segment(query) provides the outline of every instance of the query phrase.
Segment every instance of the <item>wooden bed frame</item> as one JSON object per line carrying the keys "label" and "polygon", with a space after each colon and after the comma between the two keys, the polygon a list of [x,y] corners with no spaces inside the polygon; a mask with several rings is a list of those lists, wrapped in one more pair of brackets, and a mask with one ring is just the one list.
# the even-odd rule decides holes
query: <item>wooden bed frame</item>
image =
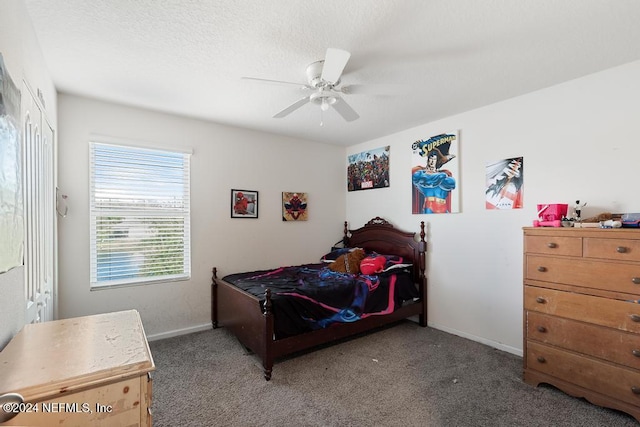
{"label": "wooden bed frame", "polygon": [[222,280],[217,277],[217,268],[213,267],[212,288],[212,323],[214,329],[221,325],[228,328],[244,346],[259,356],[262,361],[265,379],[270,380],[275,359],[317,346],[358,334],[417,315],[421,326],[427,326],[427,308],[425,266],[426,243],[424,222],[420,223],[420,240],[416,241],[415,234],[398,230],[385,220],[376,216],[361,228],[349,231],[345,220],[343,242],[346,247],[358,247],[384,254],[399,255],[413,262],[413,278],[419,290],[420,297],[417,301],[406,304],[398,308],[392,313],[367,317],[356,322],[335,324],[330,327],[280,339],[274,339],[274,319],[272,311],[271,291],[267,288],[263,305],[261,308],[260,299]]}

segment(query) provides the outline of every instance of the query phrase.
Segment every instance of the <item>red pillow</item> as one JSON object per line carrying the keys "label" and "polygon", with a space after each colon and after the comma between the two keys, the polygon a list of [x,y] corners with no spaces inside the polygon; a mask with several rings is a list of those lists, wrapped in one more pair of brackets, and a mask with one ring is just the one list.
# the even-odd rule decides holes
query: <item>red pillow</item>
{"label": "red pillow", "polygon": [[370,256],[365,258],[361,261],[360,268],[361,273],[365,275],[370,275],[382,272],[384,268],[386,261],[384,256]]}

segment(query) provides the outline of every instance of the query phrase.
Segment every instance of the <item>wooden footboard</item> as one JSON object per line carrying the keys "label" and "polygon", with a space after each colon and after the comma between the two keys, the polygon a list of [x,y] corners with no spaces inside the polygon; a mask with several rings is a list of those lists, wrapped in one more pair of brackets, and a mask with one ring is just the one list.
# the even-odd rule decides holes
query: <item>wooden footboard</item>
{"label": "wooden footboard", "polygon": [[376,217],[359,230],[348,231],[345,221],[344,243],[383,253],[400,254],[411,260],[414,266],[414,279],[419,291],[419,299],[385,315],[373,315],[352,323],[335,324],[329,327],[281,339],[274,340],[274,320],[271,308],[271,291],[267,289],[263,305],[258,298],[217,277],[217,269],[213,267],[212,288],[212,321],[213,327],[223,326],[229,329],[243,345],[259,356],[262,361],[265,379],[270,381],[274,360],[277,358],[368,331],[414,316],[418,316],[420,326],[427,326],[427,298],[426,279],[424,275],[426,245],[424,227],[424,222],[421,222],[420,241],[416,242],[414,238],[415,233],[407,233],[395,229],[383,219]]}
{"label": "wooden footboard", "polygon": [[215,329],[221,324],[230,330],[244,346],[258,355],[263,362],[265,379],[270,380],[273,363],[272,348],[274,333],[273,315],[270,309],[271,301],[270,289],[266,291],[265,309],[262,307],[258,298],[218,278],[216,269],[214,267],[212,281],[212,324]]}

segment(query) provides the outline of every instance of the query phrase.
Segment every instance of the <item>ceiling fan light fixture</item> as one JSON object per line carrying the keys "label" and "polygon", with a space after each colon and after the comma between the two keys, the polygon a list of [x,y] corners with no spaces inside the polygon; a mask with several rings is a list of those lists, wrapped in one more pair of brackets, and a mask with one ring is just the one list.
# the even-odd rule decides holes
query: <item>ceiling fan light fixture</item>
{"label": "ceiling fan light fixture", "polygon": [[320,106],[320,107],[322,111],[327,111],[331,105],[335,104],[336,100],[336,98],[334,97],[326,97],[322,99]]}
{"label": "ceiling fan light fixture", "polygon": [[337,96],[331,93],[323,91],[318,92],[314,93],[310,96],[310,101],[315,104],[319,105],[322,111],[327,111],[329,108],[331,106],[337,102]]}

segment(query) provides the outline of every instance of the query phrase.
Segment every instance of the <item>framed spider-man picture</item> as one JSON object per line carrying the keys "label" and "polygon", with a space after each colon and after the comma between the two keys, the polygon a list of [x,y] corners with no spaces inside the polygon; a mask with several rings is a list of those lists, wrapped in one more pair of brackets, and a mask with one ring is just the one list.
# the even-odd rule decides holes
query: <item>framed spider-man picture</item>
{"label": "framed spider-man picture", "polygon": [[308,217],[308,208],[307,193],[299,192],[282,192],[282,221],[307,221]]}
{"label": "framed spider-man picture", "polygon": [[258,191],[231,189],[231,218],[258,218]]}

